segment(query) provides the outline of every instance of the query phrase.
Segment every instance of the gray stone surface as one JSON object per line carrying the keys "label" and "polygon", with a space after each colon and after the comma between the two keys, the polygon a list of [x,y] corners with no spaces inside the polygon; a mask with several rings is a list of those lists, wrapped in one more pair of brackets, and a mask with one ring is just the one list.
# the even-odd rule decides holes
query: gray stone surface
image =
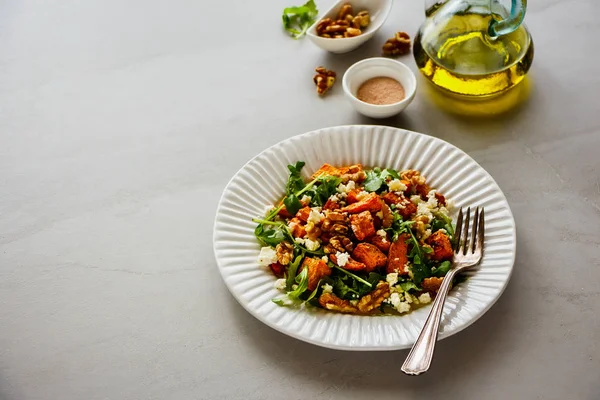
{"label": "gray stone surface", "polygon": [[[88,0],[6,0],[0,3],[0,400],[43,399],[413,399],[417,398],[594,400],[600,398],[600,320],[598,310],[600,295],[600,161],[599,74],[597,4],[593,0],[531,2],[527,20],[537,46],[529,97],[518,109],[487,121],[444,113],[423,84],[414,103],[399,117],[381,122],[358,116],[345,101],[339,83],[328,98],[318,99],[311,82],[313,68],[323,63],[341,73],[355,61],[378,54],[381,43],[397,29],[415,33],[423,18],[421,1],[397,1],[383,30],[370,42],[350,55],[326,55],[307,40],[293,41],[280,32],[280,10],[294,1]],[[221,281],[212,252],[212,225],[217,202],[228,179],[253,155],[280,140],[321,127],[356,123],[382,123],[435,135],[466,150],[493,175],[508,197],[518,225],[518,252],[513,278],[503,297],[480,321],[456,336],[440,342],[431,373],[415,379],[401,375],[400,366],[407,352],[351,353],[323,349],[291,339],[261,324],[238,306]],[[333,1],[317,0],[322,10]],[[412,56],[401,59],[415,69]]]}

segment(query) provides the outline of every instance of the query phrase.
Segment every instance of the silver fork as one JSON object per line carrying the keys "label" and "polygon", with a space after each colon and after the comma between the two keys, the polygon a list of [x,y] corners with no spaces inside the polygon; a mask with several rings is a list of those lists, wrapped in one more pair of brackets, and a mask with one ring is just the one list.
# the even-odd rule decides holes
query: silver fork
{"label": "silver fork", "polygon": [[483,252],[484,236],[484,209],[477,207],[474,217],[472,237],[469,243],[470,208],[468,208],[463,222],[463,213],[461,208],[458,216],[455,233],[456,243],[452,267],[444,278],[433,303],[432,308],[419,336],[411,350],[401,369],[405,373],[411,375],[419,375],[425,372],[430,368],[437,339],[440,321],[445,301],[454,277],[459,273],[478,264],[481,260]]}

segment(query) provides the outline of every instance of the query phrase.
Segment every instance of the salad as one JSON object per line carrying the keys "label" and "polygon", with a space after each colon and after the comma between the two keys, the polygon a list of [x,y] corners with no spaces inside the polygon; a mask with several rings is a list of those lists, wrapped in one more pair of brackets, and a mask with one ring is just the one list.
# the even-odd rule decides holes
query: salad
{"label": "salad", "polygon": [[450,202],[440,193],[428,185],[425,178],[416,170],[397,171],[387,168],[364,169],[360,164],[342,167],[325,164],[306,183],[300,174],[306,163],[299,161],[294,165],[288,165],[289,175],[283,200],[279,204],[267,206],[264,217],[253,219],[257,224],[254,234],[262,246],[258,259],[259,264],[270,269],[277,278],[274,286],[283,293],[272,301],[281,306],[310,305],[337,312],[359,314],[392,313],[406,313],[419,306],[431,302],[450,268],[453,255],[454,226],[449,216]]}

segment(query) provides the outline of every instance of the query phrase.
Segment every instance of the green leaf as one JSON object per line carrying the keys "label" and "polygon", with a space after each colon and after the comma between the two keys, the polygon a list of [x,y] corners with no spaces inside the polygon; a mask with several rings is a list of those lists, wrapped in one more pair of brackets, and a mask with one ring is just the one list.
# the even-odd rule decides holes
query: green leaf
{"label": "green leaf", "polygon": [[254,233],[257,238],[262,245],[274,247],[276,246],[284,240],[286,236],[284,231],[280,226],[276,226],[272,229],[271,225],[259,224],[255,229]]}
{"label": "green leaf", "polygon": [[296,289],[292,291],[287,293],[287,297],[294,299],[298,299],[302,293],[303,294],[307,289],[308,285],[308,268],[304,268],[301,273],[297,276],[295,280],[298,285]]}
{"label": "green leaf", "polygon": [[330,176],[323,176],[325,177],[320,177],[312,188],[308,193],[310,194],[312,199],[310,204],[317,206],[322,206],[328,201],[329,197],[337,193],[337,186],[341,183],[341,179],[336,177]]}
{"label": "green leaf", "polygon": [[374,170],[367,170],[366,173],[366,178],[364,182],[364,190],[370,192],[375,192],[380,189],[383,184],[383,180],[378,173]]}
{"label": "green leaf", "polygon": [[303,206],[296,195],[294,194],[289,194],[284,200],[284,204],[288,213],[292,214],[290,215],[295,215]]}
{"label": "green leaf", "polygon": [[301,171],[305,164],[303,161],[299,161],[294,165],[288,165],[287,167],[290,173],[286,186],[286,195],[292,195],[302,190],[306,186],[301,176]]}
{"label": "green leaf", "polygon": [[313,0],[310,0],[302,6],[294,7],[288,7],[283,10],[282,20],[284,28],[295,40],[303,36],[316,19],[318,12],[316,5]]}
{"label": "green leaf", "polygon": [[434,276],[438,277],[442,277],[446,275],[451,268],[453,264],[449,261],[444,261],[439,265],[435,271]]}
{"label": "green leaf", "polygon": [[343,299],[357,299],[360,294],[345,283],[342,276],[337,276],[333,283],[333,290],[335,294],[339,297]]}
{"label": "green leaf", "polygon": [[320,288],[322,280],[319,280],[319,281],[316,287],[310,295],[306,300],[306,302],[310,302],[315,297],[317,293]]}
{"label": "green leaf", "polygon": [[429,254],[433,253],[433,249],[432,248],[428,246],[426,247],[427,246],[422,246],[421,249],[425,254]]}
{"label": "green leaf", "polygon": [[411,281],[407,281],[405,282],[400,282],[399,285],[402,289],[402,290],[406,292],[410,290],[421,290],[421,288],[413,282]]}
{"label": "green leaf", "polygon": [[279,306],[286,306],[286,303],[282,300],[284,299],[278,298],[274,298],[273,297],[272,302],[278,305]]}
{"label": "green leaf", "polygon": [[298,269],[302,261],[304,255],[300,255],[296,257],[294,261],[290,263],[287,269],[286,283],[286,287],[287,291],[291,291],[296,278],[297,272]]}

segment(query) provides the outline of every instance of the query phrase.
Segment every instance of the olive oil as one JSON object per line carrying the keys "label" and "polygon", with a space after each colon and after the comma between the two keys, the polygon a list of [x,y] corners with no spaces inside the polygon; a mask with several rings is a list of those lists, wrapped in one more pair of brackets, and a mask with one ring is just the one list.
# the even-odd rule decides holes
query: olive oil
{"label": "olive oil", "polygon": [[414,54],[417,65],[425,77],[435,85],[455,94],[476,97],[500,94],[519,84],[524,78],[532,63],[534,50],[531,38],[526,28],[522,25],[512,33],[495,38],[488,35],[488,28],[492,18],[501,19],[496,15],[472,13],[468,12],[447,15],[440,14],[443,10],[432,12],[435,23],[427,24],[422,27],[414,41]]}

